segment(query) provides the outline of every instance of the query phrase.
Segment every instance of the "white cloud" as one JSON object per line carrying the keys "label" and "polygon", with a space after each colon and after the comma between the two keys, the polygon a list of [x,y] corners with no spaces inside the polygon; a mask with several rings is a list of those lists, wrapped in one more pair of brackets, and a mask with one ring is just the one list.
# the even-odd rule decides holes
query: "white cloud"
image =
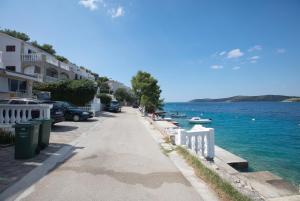
{"label": "white cloud", "polygon": [[262,50],[262,46],[260,45],[256,45],[248,49],[248,52],[250,52]]}
{"label": "white cloud", "polygon": [[99,1],[97,0],[80,0],[79,3],[81,5],[85,7],[86,8],[87,8],[92,11],[98,9],[97,3],[95,3]]}
{"label": "white cloud", "polygon": [[286,52],[287,51],[283,48],[280,48],[276,49],[276,52],[280,54],[282,54]]}
{"label": "white cloud", "polygon": [[211,68],[214,69],[222,69],[224,67],[221,65],[212,65]]}
{"label": "white cloud", "polygon": [[112,18],[116,18],[124,16],[125,12],[123,7],[119,6],[117,8],[113,8],[108,11]]}
{"label": "white cloud", "polygon": [[239,70],[241,68],[238,66],[236,66],[231,69],[235,70]]}
{"label": "white cloud", "polygon": [[259,56],[254,56],[249,59],[251,60],[256,60],[260,58]]}
{"label": "white cloud", "polygon": [[257,60],[261,58],[258,56],[253,56],[247,59],[250,60],[250,63],[257,63]]}
{"label": "white cloud", "polygon": [[234,49],[230,51],[227,53],[227,58],[238,58],[244,55],[244,53],[239,50],[241,49]]}
{"label": "white cloud", "polygon": [[226,54],[226,51],[223,51],[219,53],[219,56],[222,56]]}

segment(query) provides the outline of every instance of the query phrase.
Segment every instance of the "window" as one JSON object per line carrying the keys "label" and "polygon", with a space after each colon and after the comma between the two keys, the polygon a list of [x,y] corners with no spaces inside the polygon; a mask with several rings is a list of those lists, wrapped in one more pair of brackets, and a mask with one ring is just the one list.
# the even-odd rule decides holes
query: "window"
{"label": "window", "polygon": [[8,82],[9,80],[9,90],[12,91],[18,91],[18,80],[9,79]]}
{"label": "window", "polygon": [[11,71],[16,71],[16,67],[14,66],[6,66],[6,70]]}
{"label": "window", "polygon": [[13,79],[8,79],[8,81],[9,91],[20,92],[26,92],[27,87],[27,83],[26,81],[22,81]]}
{"label": "window", "polygon": [[34,72],[35,73],[40,74],[41,72],[41,71],[40,67],[36,66],[35,65]]}
{"label": "window", "polygon": [[15,46],[13,45],[10,45],[6,46],[6,52],[15,52]]}

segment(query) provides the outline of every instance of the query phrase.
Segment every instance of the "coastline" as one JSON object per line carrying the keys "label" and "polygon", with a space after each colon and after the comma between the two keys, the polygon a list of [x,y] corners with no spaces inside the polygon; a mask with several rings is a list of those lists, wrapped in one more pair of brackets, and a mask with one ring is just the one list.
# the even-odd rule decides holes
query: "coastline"
{"label": "coastline", "polygon": [[[297,187],[278,176],[271,173],[272,172],[266,171],[250,172],[244,171],[248,166],[248,161],[220,147],[215,144],[216,156],[213,163],[211,163],[202,158],[198,157],[195,153],[188,149],[188,151],[195,156],[208,168],[214,171],[223,179],[228,182],[232,185],[240,192],[248,196],[254,200],[281,200],[279,201],[288,200],[296,200],[300,199],[299,189]],[[170,128],[175,128],[174,124],[166,121],[153,121],[150,117],[145,117],[163,136],[171,139],[175,137],[174,133],[170,132]],[[239,172],[239,168],[244,170]],[[242,163],[242,166],[238,165]]]}

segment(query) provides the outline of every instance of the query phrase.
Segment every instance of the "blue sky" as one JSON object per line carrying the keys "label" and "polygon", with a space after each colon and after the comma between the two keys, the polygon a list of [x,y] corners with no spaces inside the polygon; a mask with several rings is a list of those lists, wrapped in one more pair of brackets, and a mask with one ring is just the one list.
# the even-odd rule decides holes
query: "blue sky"
{"label": "blue sky", "polygon": [[130,85],[131,77],[139,70],[149,71],[157,78],[163,91],[162,96],[167,101],[183,101],[195,98],[208,98],[225,97],[235,95],[254,95],[269,94],[300,95],[300,1],[294,0],[253,0],[249,1],[229,0],[210,1],[193,0],[84,0],[0,0],[0,27],[14,29],[27,33],[33,40],[54,45],[57,53],[66,57],[77,64],[85,66],[101,75],[107,76]]}

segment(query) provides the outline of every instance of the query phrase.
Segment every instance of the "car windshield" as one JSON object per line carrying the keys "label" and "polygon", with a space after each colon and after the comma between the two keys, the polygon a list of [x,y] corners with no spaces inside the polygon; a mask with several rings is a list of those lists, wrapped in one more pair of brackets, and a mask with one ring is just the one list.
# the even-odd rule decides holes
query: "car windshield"
{"label": "car windshield", "polygon": [[62,102],[62,105],[65,107],[72,108],[76,108],[78,107],[73,104],[68,102]]}
{"label": "car windshield", "polygon": [[111,101],[111,105],[118,105],[119,104],[118,101]]}

